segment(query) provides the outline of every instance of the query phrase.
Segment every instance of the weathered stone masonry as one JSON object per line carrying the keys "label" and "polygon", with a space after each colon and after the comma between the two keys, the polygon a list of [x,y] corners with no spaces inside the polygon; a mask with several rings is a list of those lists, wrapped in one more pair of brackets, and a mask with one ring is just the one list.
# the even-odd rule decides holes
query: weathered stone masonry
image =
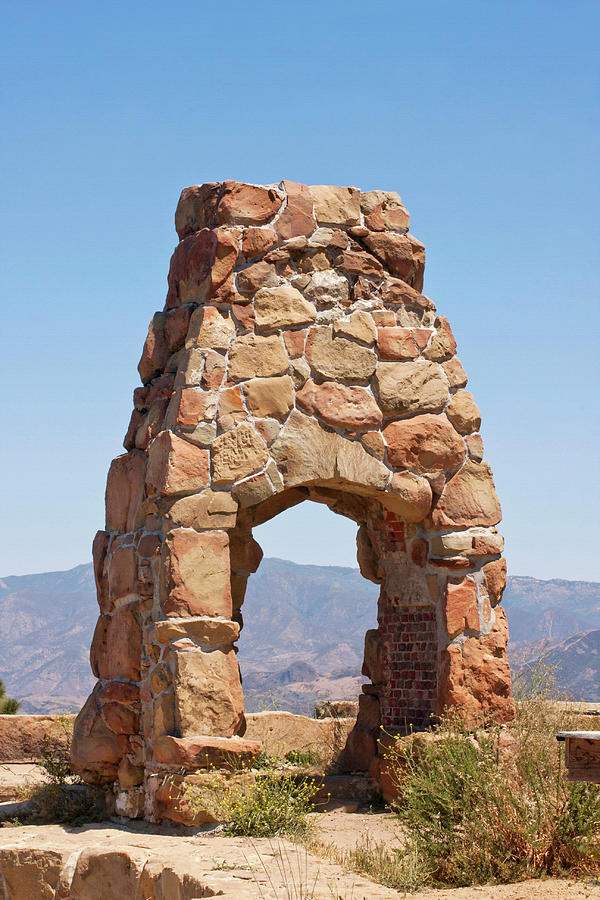
{"label": "weathered stone masonry", "polygon": [[381,585],[377,629],[366,633],[363,672],[371,681],[363,687],[357,724],[345,751],[350,770],[367,770],[373,763],[380,726],[391,732],[423,725],[448,705],[472,722],[487,716],[504,722],[514,715],[506,657],[507,625],[500,601],[505,582],[502,538],[495,528],[502,515],[479,434],[480,414],[467,385],[450,326],[423,293],[424,246],[408,232],[409,218],[397,193],[351,188],[284,183],[264,187],[228,181],[184,189],[174,218],[180,241],[171,260],[165,309],[153,316],[138,369],[143,385],[134,391],[134,409],[124,443],[126,453],[112,461],[106,487],[106,527],[94,540],[94,562],[100,612],[91,650],[91,665],[99,681],[75,723],[73,763],[88,781],[117,785],[138,799],[138,814],[160,817],[156,789],[162,773],[199,768],[232,752],[249,758],[259,747],[244,738],[244,706],[235,645],[243,624],[241,609],[247,580],[263,556],[251,529],[304,499],[321,502],[358,523],[358,560],[364,576]]}

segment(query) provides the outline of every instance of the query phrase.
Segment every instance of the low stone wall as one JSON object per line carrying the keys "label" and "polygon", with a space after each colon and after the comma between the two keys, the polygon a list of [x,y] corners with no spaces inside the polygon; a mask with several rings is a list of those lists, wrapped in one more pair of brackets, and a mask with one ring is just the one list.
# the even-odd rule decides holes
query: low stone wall
{"label": "low stone wall", "polygon": [[45,742],[49,737],[67,746],[69,729],[65,729],[65,723],[73,724],[76,716],[70,715],[64,716],[42,715],[0,715],[0,763],[20,763],[35,762],[41,757]]}
{"label": "low stone wall", "polygon": [[282,711],[270,711],[258,713],[247,714],[246,719],[247,726],[244,739],[262,742],[264,751],[270,755],[283,757],[291,750],[302,752],[310,751],[318,755],[325,766],[330,766],[344,749],[348,736],[356,723],[356,718],[331,718],[315,719]]}

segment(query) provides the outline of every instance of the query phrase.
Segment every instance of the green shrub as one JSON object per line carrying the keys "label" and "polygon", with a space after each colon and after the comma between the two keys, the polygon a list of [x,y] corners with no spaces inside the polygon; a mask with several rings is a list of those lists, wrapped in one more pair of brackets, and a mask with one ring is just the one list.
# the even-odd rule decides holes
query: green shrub
{"label": "green shrub", "polygon": [[15,699],[11,698],[6,695],[6,689],[2,680],[0,678],[0,715],[13,715],[17,713],[20,707],[20,702]]}
{"label": "green shrub", "polygon": [[61,785],[80,781],[79,777],[74,774],[71,767],[70,751],[73,729],[73,724],[68,714],[62,714],[55,717],[59,729],[58,734],[45,735],[42,743],[41,756],[36,762],[44,771],[45,776],[51,784]]}
{"label": "green shrub", "polygon": [[503,882],[568,872],[600,874],[600,788],[593,784],[564,782],[560,745],[555,741],[555,731],[576,726],[576,713],[560,709],[552,700],[548,673],[529,679],[529,687],[518,701],[516,720],[507,728],[489,727],[469,734],[458,719],[450,717],[441,722],[430,741],[398,741],[388,752],[401,794],[393,805],[400,821],[407,830],[409,843],[417,850],[432,884],[460,886],[476,883]]}

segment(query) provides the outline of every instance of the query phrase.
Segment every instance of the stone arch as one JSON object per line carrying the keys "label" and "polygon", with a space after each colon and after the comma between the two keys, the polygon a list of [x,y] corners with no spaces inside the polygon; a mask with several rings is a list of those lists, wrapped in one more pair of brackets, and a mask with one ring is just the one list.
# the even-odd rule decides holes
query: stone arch
{"label": "stone arch", "polygon": [[107,481],[105,529],[94,538],[94,563],[100,614],[91,649],[91,666],[99,681],[76,722],[72,762],[87,780],[135,789],[152,815],[151,780],[157,773],[197,767],[226,753],[251,754],[257,747],[244,740],[243,698],[235,653],[244,583],[260,553],[250,534],[254,524],[305,498],[323,502],[359,523],[358,553],[362,573],[381,584],[378,629],[367,636],[365,666],[372,683],[362,703],[352,750],[365,768],[379,724],[389,731],[422,724],[449,705],[470,722],[487,716],[506,722],[513,714],[506,650],[506,620],[500,603],[505,577],[502,539],[495,527],[502,516],[479,433],[480,413],[467,386],[450,325],[423,293],[424,246],[408,232],[408,215],[397,193],[284,183],[268,186],[223,182],[184,189],[174,217],[180,241],[171,259],[165,308],[153,316],[138,369],[143,385],[134,390],[134,408],[124,443],[126,453],[112,461]]}

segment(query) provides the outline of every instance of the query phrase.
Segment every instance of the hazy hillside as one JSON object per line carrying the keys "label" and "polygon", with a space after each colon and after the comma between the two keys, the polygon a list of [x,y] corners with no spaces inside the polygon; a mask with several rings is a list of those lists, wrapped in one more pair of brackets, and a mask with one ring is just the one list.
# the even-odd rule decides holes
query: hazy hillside
{"label": "hazy hillside", "polygon": [[[300,565],[277,559],[264,559],[258,572],[250,578],[243,611],[245,622],[239,656],[249,710],[274,706],[309,712],[315,700],[327,697],[354,697],[359,691],[364,631],[376,625],[377,587],[361,577],[357,569]],[[33,712],[80,707],[93,683],[88,661],[89,647],[97,613],[91,565],[81,565],[69,571],[0,579],[0,675],[5,681],[10,694],[23,700],[23,711]],[[559,680],[580,699],[600,700],[600,583],[511,577],[504,598],[511,629],[510,658],[517,667],[545,653],[564,671]]]}

